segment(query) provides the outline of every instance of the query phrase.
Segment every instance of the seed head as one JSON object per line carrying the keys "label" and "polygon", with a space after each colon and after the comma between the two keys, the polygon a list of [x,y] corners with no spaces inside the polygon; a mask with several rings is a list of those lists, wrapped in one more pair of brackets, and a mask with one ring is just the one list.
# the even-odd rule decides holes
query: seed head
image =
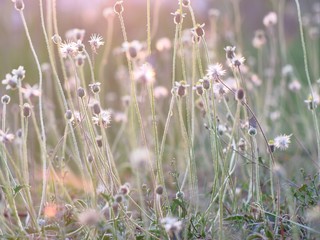
{"label": "seed head", "polygon": [[269,150],[272,154],[275,150],[275,144],[274,140],[269,140],[268,143]]}
{"label": "seed head", "polygon": [[163,190],[164,190],[162,186],[160,184],[158,187],[157,185],[156,192],[158,195],[162,195],[163,194]]}
{"label": "seed head", "polygon": [[237,101],[241,102],[244,98],[245,94],[244,95],[244,90],[241,88],[237,90],[235,94],[235,97]]}
{"label": "seed head", "polygon": [[248,131],[248,134],[253,137],[254,135],[255,137],[257,133],[257,129],[253,127],[250,127]]}
{"label": "seed head", "polygon": [[85,96],[85,92],[84,88],[80,87],[79,87],[77,91],[77,93],[78,97],[83,98]]}
{"label": "seed head", "polygon": [[102,136],[97,136],[96,139],[97,146],[100,148],[103,146]]}
{"label": "seed head", "polygon": [[23,11],[24,7],[24,1],[22,0],[13,0],[13,1],[15,5],[15,9],[19,11]]}
{"label": "seed head", "polygon": [[224,48],[224,49],[226,53],[226,58],[230,60],[233,59],[234,55],[235,57],[235,51],[236,47],[234,46],[228,46]]}
{"label": "seed head", "polygon": [[204,28],[205,24],[204,23],[202,24],[198,24],[191,30],[193,34],[197,37],[201,38],[205,36],[205,32],[203,28]]}
{"label": "seed head", "polygon": [[99,93],[100,91],[100,87],[101,83],[99,82],[94,82],[96,83],[89,84],[89,86],[93,94],[94,93],[95,95],[95,93]]}
{"label": "seed head", "polygon": [[26,103],[24,103],[23,108],[23,116],[27,118],[31,116],[31,108],[30,104]]}
{"label": "seed head", "polygon": [[73,119],[73,114],[71,110],[66,110],[65,114],[65,118],[70,121],[74,120]]}
{"label": "seed head", "polygon": [[92,34],[89,41],[88,41],[90,45],[93,52],[97,54],[97,50],[101,47],[100,46],[104,45],[104,41],[101,40],[103,40],[102,36],[101,36],[97,34],[93,34],[93,36]]}
{"label": "seed head", "polygon": [[203,95],[204,91],[203,84],[202,86],[201,82],[199,82],[193,87],[193,91],[194,89],[198,95],[201,96]]}
{"label": "seed head", "polygon": [[179,97],[183,97],[187,95],[187,88],[191,86],[185,82],[186,81],[183,81],[183,80],[179,82],[175,82],[175,86],[174,88],[175,92]]}
{"label": "seed head", "polygon": [[11,99],[9,95],[3,95],[1,98],[2,105],[3,104],[9,104],[9,103]]}
{"label": "seed head", "polygon": [[117,1],[114,6],[114,12],[119,15],[120,15],[122,14],[124,10],[123,5],[123,1],[121,0],[122,1]]}
{"label": "seed head", "polygon": [[186,14],[181,12],[179,8],[175,13],[172,13],[170,14],[174,16],[174,23],[177,24],[181,24],[183,22],[183,18],[187,15]]}
{"label": "seed head", "polygon": [[211,85],[211,84],[208,78],[205,77],[205,78],[199,80],[199,81],[202,85],[205,90],[206,90],[210,89]]}

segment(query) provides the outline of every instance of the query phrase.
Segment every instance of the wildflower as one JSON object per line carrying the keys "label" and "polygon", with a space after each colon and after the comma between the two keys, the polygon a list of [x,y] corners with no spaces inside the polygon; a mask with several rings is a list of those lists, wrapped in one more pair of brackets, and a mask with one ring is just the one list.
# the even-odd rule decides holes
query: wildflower
{"label": "wildflower", "polygon": [[263,23],[266,27],[270,27],[276,24],[277,22],[277,14],[274,12],[269,12],[263,19]]}
{"label": "wildflower", "polygon": [[230,60],[233,59],[234,55],[235,57],[235,51],[236,47],[234,46],[228,46],[224,48],[224,49],[226,53],[226,58]]}
{"label": "wildflower", "polygon": [[155,81],[155,72],[153,68],[150,64],[146,63],[145,63],[138,69],[134,72],[134,77],[136,81],[141,83],[149,85],[149,84],[153,84]]}
{"label": "wildflower", "polygon": [[183,97],[187,95],[187,88],[191,86],[185,82],[186,81],[183,81],[183,80],[179,82],[175,82],[175,85],[173,89],[175,92],[179,97]]}
{"label": "wildflower", "polygon": [[53,43],[58,44],[60,44],[62,41],[61,37],[57,34],[54,34],[51,38],[53,42]]}
{"label": "wildflower", "polygon": [[86,209],[86,210],[79,214],[78,217],[78,221],[80,225],[85,226],[92,226],[97,224],[100,220],[100,216],[99,212],[98,212],[94,209]]}
{"label": "wildflower", "polygon": [[185,192],[179,191],[176,193],[176,199],[184,199],[185,194],[183,193]]}
{"label": "wildflower", "polygon": [[124,10],[123,5],[123,1],[121,0],[119,1],[117,1],[114,6],[114,12],[119,15],[121,15]]}
{"label": "wildflower", "polygon": [[178,0],[180,1],[178,2],[182,4],[182,6],[186,7],[190,6],[190,0]]}
{"label": "wildflower", "polygon": [[80,67],[84,65],[86,57],[84,54],[80,53],[78,53],[74,58],[76,65],[76,66]]}
{"label": "wildflower", "polygon": [[94,35],[91,35],[90,40],[88,41],[90,45],[93,52],[96,53],[97,53],[97,48],[98,50],[100,46],[104,45],[104,41],[102,41],[103,39],[100,35],[96,34],[92,34]]}
{"label": "wildflower", "polygon": [[257,129],[254,127],[249,127],[248,134],[253,137],[254,136],[257,134]]}
{"label": "wildflower", "polygon": [[289,90],[294,91],[292,92],[297,92],[301,89],[301,85],[299,81],[296,79],[294,79],[294,80],[290,82],[288,86]]}
{"label": "wildflower", "polygon": [[217,63],[213,65],[209,65],[207,71],[207,75],[208,77],[213,79],[216,80],[220,79],[220,77],[224,75],[226,71],[224,69],[223,71],[223,66],[219,63]]}
{"label": "wildflower", "polygon": [[265,46],[266,40],[265,34],[263,30],[257,30],[255,33],[255,35],[252,41],[252,45],[256,48],[261,48],[264,44]]}
{"label": "wildflower", "polygon": [[123,202],[123,195],[122,194],[118,194],[114,196],[114,198],[115,202],[119,203]]}
{"label": "wildflower", "polygon": [[313,99],[315,98],[311,95],[309,95],[308,99],[304,101],[307,105],[309,110],[314,110],[317,106],[319,102],[319,99]]}
{"label": "wildflower", "polygon": [[77,40],[76,42],[75,40],[77,50],[79,55],[81,53],[82,53],[85,48],[85,46],[82,42],[81,40]]}
{"label": "wildflower", "polygon": [[119,191],[122,195],[128,195],[130,191],[130,184],[128,183],[123,184],[120,188]]}
{"label": "wildflower", "polygon": [[177,236],[182,231],[182,227],[183,227],[182,221],[180,221],[176,218],[172,217],[166,217],[161,220],[161,224],[162,224],[165,230],[170,237]]}
{"label": "wildflower", "polygon": [[162,195],[164,190],[163,188],[164,187],[160,185],[156,187],[156,191],[155,189],[156,194],[161,195]]}
{"label": "wildflower", "polygon": [[171,42],[170,39],[169,39],[165,37],[163,38],[161,38],[157,40],[156,45],[156,49],[160,52],[170,50],[172,45],[171,46]]}
{"label": "wildflower", "polygon": [[53,203],[46,203],[44,207],[44,217],[47,218],[53,218],[57,215],[58,211],[58,205],[57,205]]}
{"label": "wildflower", "polygon": [[15,5],[15,9],[19,11],[22,11],[24,8],[24,1],[22,0],[12,0],[12,1]]}
{"label": "wildflower", "polygon": [[201,82],[199,82],[193,87],[193,91],[194,89],[199,96],[203,95],[204,91],[203,84],[202,86]]}
{"label": "wildflower", "polygon": [[19,66],[18,69],[13,69],[12,71],[12,75],[17,77],[18,80],[23,80],[25,77],[25,72],[27,71],[25,71],[23,66]]}
{"label": "wildflower", "polygon": [[139,41],[135,40],[131,42],[125,42],[122,44],[122,48],[124,52],[126,52],[128,56],[132,59],[135,59],[138,55],[141,50],[142,50],[143,46]]}
{"label": "wildflower", "polygon": [[[111,122],[111,112],[107,110],[103,110],[99,112],[98,110],[94,111],[95,115],[95,116],[92,117],[93,123],[96,125],[100,125],[100,120],[101,122],[101,127],[107,128]],[[97,104],[99,107],[100,110],[100,106]],[[94,106],[96,106],[95,104]]]}
{"label": "wildflower", "polygon": [[10,89],[15,90],[18,86],[18,80],[17,76],[14,76],[10,74],[6,74],[6,76],[4,80],[2,80],[2,84],[6,85],[6,89],[8,90]]}
{"label": "wildflower", "polygon": [[90,88],[93,93],[99,93],[100,91],[100,87],[101,83],[99,82],[94,82],[96,83],[89,84],[89,86]]}
{"label": "wildflower", "polygon": [[210,89],[211,85],[209,79],[206,77],[202,79],[199,79],[199,84],[200,82],[205,90],[206,90]]}
{"label": "wildflower", "polygon": [[84,88],[80,87],[79,87],[77,91],[77,93],[78,97],[83,98],[85,96],[85,92]]}
{"label": "wildflower", "polygon": [[238,68],[244,63],[245,59],[245,58],[240,55],[235,55],[231,60],[232,67],[233,66]]}
{"label": "wildflower", "polygon": [[0,142],[5,143],[9,143],[13,141],[15,136],[13,136],[15,135],[7,132],[9,131],[3,132],[5,131],[0,130]]}
{"label": "wildflower", "polygon": [[80,41],[81,42],[83,41],[85,34],[85,30],[83,29],[74,28],[69,30],[68,30],[65,35],[66,39],[67,39],[74,42]]}
{"label": "wildflower", "polygon": [[25,99],[29,99],[33,96],[38,97],[40,96],[41,92],[39,89],[38,85],[36,84],[32,86],[28,84],[26,84],[24,88],[21,89],[21,90],[23,94]]}
{"label": "wildflower", "polygon": [[23,116],[27,118],[31,116],[31,108],[33,108],[29,105],[31,104],[25,103],[22,108],[23,114]]}
{"label": "wildflower", "polygon": [[241,88],[237,90],[235,94],[235,98],[236,100],[241,102],[244,98],[245,94],[243,89]]}
{"label": "wildflower", "polygon": [[205,32],[203,28],[204,28],[205,24],[204,23],[202,24],[198,24],[191,30],[194,35],[200,38],[204,37],[205,36]]}
{"label": "wildflower", "polygon": [[277,136],[274,140],[274,146],[278,149],[282,150],[286,150],[289,146],[290,142],[290,138],[292,135],[293,134],[287,135],[284,134],[282,135]]}
{"label": "wildflower", "polygon": [[72,58],[76,56],[78,52],[76,43],[69,40],[65,41],[65,42],[60,44],[60,51],[62,55],[63,58],[71,57]]}
{"label": "wildflower", "polygon": [[74,118],[73,115],[72,111],[68,109],[69,110],[66,110],[65,114],[65,118],[71,122],[71,120],[72,122]]}
{"label": "wildflower", "polygon": [[170,14],[174,16],[174,23],[177,25],[182,23],[183,22],[183,18],[187,15],[186,14],[181,12],[179,8],[175,13],[172,13]]}
{"label": "wildflower", "polygon": [[275,144],[274,140],[269,140],[268,143],[269,150],[272,154],[275,150]]}
{"label": "wildflower", "polygon": [[2,105],[3,104],[9,104],[10,100],[11,100],[10,96],[6,95],[3,95],[1,98]]}

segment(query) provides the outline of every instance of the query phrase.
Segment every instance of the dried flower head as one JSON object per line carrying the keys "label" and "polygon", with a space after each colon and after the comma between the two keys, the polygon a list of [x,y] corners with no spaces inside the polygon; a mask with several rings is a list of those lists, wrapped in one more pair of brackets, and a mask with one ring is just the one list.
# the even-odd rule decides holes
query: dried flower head
{"label": "dried flower head", "polygon": [[24,7],[24,1],[22,0],[11,0],[13,1],[15,5],[15,9],[19,11],[23,11]]}
{"label": "dried flower head", "polygon": [[123,1],[121,0],[119,1],[117,1],[114,6],[114,8],[113,8],[115,13],[119,15],[120,15],[122,14],[124,10],[123,5]]}
{"label": "dried flower head", "polygon": [[235,51],[236,47],[234,46],[228,46],[224,48],[224,49],[226,53],[226,58],[230,60],[233,59],[234,55],[235,57]]}
{"label": "dried flower head", "polygon": [[235,67],[238,68],[244,63],[245,59],[245,58],[240,55],[235,55],[231,60],[232,67],[233,66]]}
{"label": "dried flower head", "polygon": [[183,18],[187,15],[186,14],[181,12],[180,9],[176,10],[176,12],[170,14],[174,16],[174,23],[177,24],[177,25],[182,23],[183,22]]}
{"label": "dried flower head", "polygon": [[88,41],[90,45],[93,52],[97,54],[97,50],[101,47],[100,46],[104,45],[104,41],[101,40],[103,40],[102,36],[101,36],[98,34],[92,34],[89,41]]}
{"label": "dried flower head", "polygon": [[14,76],[10,74],[6,74],[5,79],[2,80],[2,84],[6,85],[6,89],[8,90],[10,89],[15,90],[18,86],[18,80],[17,76]]}
{"label": "dried flower head", "polygon": [[100,82],[97,82],[89,84],[89,86],[93,94],[94,93],[95,94],[100,92],[101,88],[100,87],[101,83]]}
{"label": "dried flower head", "polygon": [[3,104],[9,104],[9,103],[11,99],[9,95],[3,95],[1,98],[2,105]]}
{"label": "dried flower head", "polygon": [[[109,127],[109,126],[111,122],[111,112],[107,110],[102,110],[100,109],[100,105],[98,104],[100,111],[101,112],[97,111],[95,113],[95,110],[94,110],[95,116],[92,117],[93,123],[96,125],[100,125],[100,126],[105,128]],[[95,105],[94,104],[93,108],[93,110]]]}
{"label": "dried flower head", "polygon": [[210,80],[209,81],[208,77],[204,77],[203,79],[199,79],[199,84],[200,82],[205,90],[206,90],[210,89],[211,85]]}
{"label": "dried flower head", "polygon": [[202,24],[198,24],[193,28],[191,30],[193,34],[197,37],[201,38],[205,36],[205,32],[203,28],[204,28],[205,24],[204,23]]}
{"label": "dried flower head", "polygon": [[175,82],[175,85],[173,89],[175,94],[180,97],[183,97],[187,95],[187,88],[191,86],[190,85],[186,83],[187,82],[183,80],[179,82]]}
{"label": "dried flower head", "polygon": [[293,134],[287,135],[284,134],[282,135],[277,136],[274,140],[274,144],[276,148],[282,150],[286,150],[288,148],[291,141],[290,142],[290,138],[292,135]]}
{"label": "dried flower head", "polygon": [[23,116],[27,118],[31,116],[31,108],[32,108],[29,103],[24,103],[22,108],[23,114]]}
{"label": "dried flower head", "polygon": [[193,87],[193,91],[194,89],[198,95],[201,96],[203,95],[204,91],[204,90],[203,86],[201,82],[199,82]]}

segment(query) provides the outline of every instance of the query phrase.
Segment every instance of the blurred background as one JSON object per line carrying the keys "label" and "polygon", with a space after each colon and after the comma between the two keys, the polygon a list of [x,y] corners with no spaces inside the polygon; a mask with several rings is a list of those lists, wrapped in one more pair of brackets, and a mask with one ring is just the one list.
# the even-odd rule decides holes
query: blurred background
{"label": "blurred background", "polygon": [[[1,36],[0,41],[0,54],[1,58],[0,75],[3,79],[5,74],[20,65],[24,65],[27,71],[27,80],[31,82],[36,81],[36,71],[28,71],[35,66],[28,45],[21,20],[18,13],[14,8],[11,0],[2,0],[0,3],[0,32]],[[106,29],[106,20],[103,16],[103,10],[107,7],[112,7],[116,1],[106,0],[57,0],[57,9],[59,30],[62,37],[66,31],[72,28],[86,29],[86,40],[93,33],[98,33],[104,36]],[[277,11],[277,0],[233,0],[240,1],[241,25],[243,39],[243,43],[251,47],[251,43],[255,30],[263,28],[262,19],[269,11]],[[233,11],[232,1],[209,0],[190,1],[195,11],[196,18],[199,23],[208,23],[208,11],[213,8],[220,11],[219,27],[223,30],[225,36],[219,36],[224,44],[228,45],[228,33],[232,32],[235,22]],[[146,37],[146,29],[140,26],[146,26],[146,0],[128,0],[124,2],[125,11],[124,16],[126,22],[129,40],[136,40],[145,41]],[[152,0],[153,11],[158,11],[159,21],[159,26],[154,38],[167,37],[171,39],[174,37],[174,26],[171,14],[178,8],[178,0]],[[25,0],[25,12],[26,18],[31,34],[33,40],[37,46],[36,50],[39,55],[42,62],[48,61],[42,31],[39,25],[40,20],[39,13],[39,1]],[[284,19],[286,36],[286,40],[289,48],[299,40],[297,32],[298,22],[297,24],[296,8],[294,0],[285,1]],[[304,16],[312,13],[313,4],[318,0],[305,0],[301,1],[302,12]],[[118,19],[115,19],[115,30],[113,46],[121,46],[122,40]],[[192,27],[191,22],[186,21],[186,26]]]}

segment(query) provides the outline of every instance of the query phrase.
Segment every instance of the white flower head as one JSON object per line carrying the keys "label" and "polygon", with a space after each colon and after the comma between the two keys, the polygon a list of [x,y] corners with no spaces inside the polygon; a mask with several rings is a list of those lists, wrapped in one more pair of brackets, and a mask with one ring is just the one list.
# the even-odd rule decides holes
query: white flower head
{"label": "white flower head", "polygon": [[155,81],[155,72],[151,64],[146,63],[141,66],[141,67],[134,71],[134,79],[138,82],[149,85],[149,84],[153,84]]}
{"label": "white flower head", "polygon": [[19,66],[18,69],[13,69],[12,71],[12,75],[17,77],[18,80],[23,80],[25,77],[25,72],[27,71],[25,71],[23,66]]}
{"label": "white flower head", "polygon": [[78,52],[77,45],[75,42],[69,40],[65,41],[66,42],[60,44],[60,51],[62,55],[63,58],[71,57],[72,58],[76,56]]}
{"label": "white flower head", "polygon": [[6,85],[6,89],[8,90],[11,89],[13,90],[17,88],[18,86],[18,80],[17,76],[14,76],[10,74],[6,74],[5,79],[2,80],[2,84]]}
{"label": "white flower head", "polygon": [[23,94],[25,99],[29,99],[33,96],[38,97],[40,96],[41,92],[38,85],[36,84],[32,86],[28,84],[26,84],[24,88],[21,89],[21,90]]}
{"label": "white flower head", "polygon": [[104,41],[101,40],[103,40],[102,36],[101,36],[98,34],[94,34],[92,35],[91,36],[89,41],[88,41],[90,45],[93,52],[96,53],[100,46],[104,45]]}
{"label": "white flower head", "polygon": [[7,143],[11,142],[13,141],[15,136],[13,136],[15,135],[7,132],[9,131],[3,132],[5,131],[0,130],[0,142]]}
{"label": "white flower head", "polygon": [[263,23],[266,27],[270,27],[276,24],[277,22],[277,14],[274,12],[270,12],[264,17],[263,22]]}
{"label": "white flower head", "polygon": [[293,134],[287,135],[283,134],[278,136],[274,139],[274,143],[275,147],[281,150],[286,150],[288,148],[291,141],[290,138],[292,135]]}
{"label": "white flower head", "polygon": [[181,232],[183,225],[182,221],[179,221],[177,218],[173,217],[166,217],[162,219],[161,218],[161,223],[163,226],[168,235],[171,236],[175,234],[179,234],[179,232]]}
{"label": "white flower head", "polygon": [[215,80],[220,79],[221,76],[225,75],[226,71],[222,68],[224,67],[219,63],[215,63],[217,64],[209,65],[207,71],[207,75],[210,79],[214,79]]}

